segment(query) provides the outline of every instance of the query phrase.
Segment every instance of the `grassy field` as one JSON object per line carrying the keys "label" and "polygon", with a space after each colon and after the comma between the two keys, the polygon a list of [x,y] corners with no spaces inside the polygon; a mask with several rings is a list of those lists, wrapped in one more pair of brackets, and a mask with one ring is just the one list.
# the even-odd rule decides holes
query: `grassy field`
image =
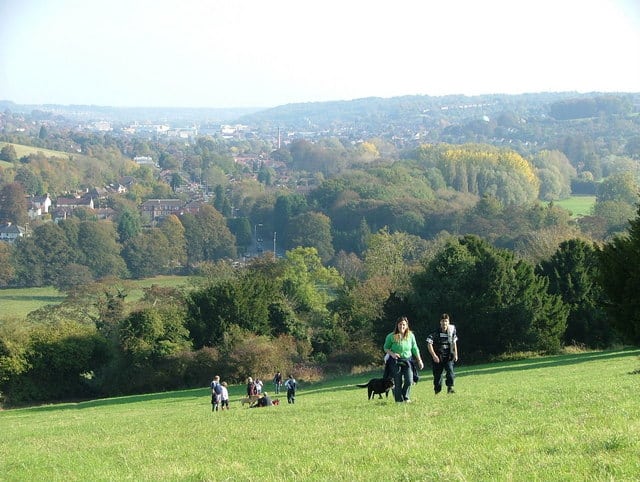
{"label": "grassy field", "polygon": [[[66,158],[73,154],[61,151],[50,150],[48,149],[11,143],[0,142],[0,149],[5,146],[11,144],[14,148],[16,152],[17,157],[19,158],[40,152],[46,156],[51,157]],[[8,164],[9,166],[12,164]]]}
{"label": "grassy field", "polygon": [[615,351],[586,353],[458,368],[457,394],[434,396],[428,372],[412,390],[412,404],[397,404],[387,399],[367,401],[365,389],[353,386],[370,378],[364,374],[315,385],[301,385],[295,405],[288,405],[282,394],[280,407],[252,409],[240,407],[241,386],[231,387],[231,411],[211,413],[208,388],[11,410],[0,411],[0,478],[5,481],[44,480],[62,481],[167,480],[175,481],[334,480],[373,481],[383,480],[406,481],[448,480],[467,481],[640,481],[640,405],[637,398],[640,387],[640,349]]}
{"label": "grassy field", "polygon": [[554,204],[569,210],[574,218],[583,216],[590,215],[596,198],[595,196],[571,196],[570,198],[559,201],[554,201]]}
{"label": "grassy field", "polygon": [[32,288],[4,289],[0,290],[0,306],[2,306],[1,317],[14,317],[23,318],[30,312],[47,305],[61,303],[65,296],[52,287],[43,287],[41,288]]}
{"label": "grassy field", "polygon": [[[46,305],[57,304],[61,302],[65,299],[65,295],[52,287],[37,288],[1,289],[0,294],[1,317],[14,317],[23,318],[29,313]],[[143,294],[142,287],[148,287],[154,284],[164,287],[178,287],[189,286],[190,282],[190,278],[177,276],[160,276],[158,277],[141,280],[131,280],[123,281],[122,286],[127,286],[127,302],[135,301],[141,298]]]}

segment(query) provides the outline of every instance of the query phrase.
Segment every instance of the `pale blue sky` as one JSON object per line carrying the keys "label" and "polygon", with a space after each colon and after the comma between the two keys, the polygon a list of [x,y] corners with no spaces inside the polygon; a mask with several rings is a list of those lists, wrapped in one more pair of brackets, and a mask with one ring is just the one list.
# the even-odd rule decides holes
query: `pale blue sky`
{"label": "pale blue sky", "polygon": [[392,1],[318,0],[0,0],[0,99],[23,103],[87,104],[121,106],[232,107],[268,107],[287,103],[353,99],[374,96],[518,93],[552,91],[617,91],[640,92],[640,0],[398,0]]}

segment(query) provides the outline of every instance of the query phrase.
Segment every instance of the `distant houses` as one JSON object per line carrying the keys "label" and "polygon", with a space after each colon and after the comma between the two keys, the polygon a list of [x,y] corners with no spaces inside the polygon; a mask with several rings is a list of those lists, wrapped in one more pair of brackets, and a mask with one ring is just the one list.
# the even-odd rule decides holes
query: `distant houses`
{"label": "distant houses", "polygon": [[40,217],[44,214],[49,213],[49,210],[52,205],[52,202],[50,198],[48,193],[44,196],[33,196],[28,199],[28,215],[30,219],[35,219]]}
{"label": "distant houses", "polygon": [[151,156],[135,156],[133,160],[137,165],[141,166],[145,166],[158,167],[157,163],[155,162]]}
{"label": "distant houses", "polygon": [[25,236],[26,232],[25,228],[14,224],[10,222],[0,225],[0,241],[4,242],[13,243],[19,238]]}
{"label": "distant houses", "polygon": [[54,221],[65,219],[71,215],[76,209],[81,208],[94,209],[94,204],[93,197],[87,195],[79,197],[58,197],[56,200],[55,207],[52,211],[52,216]]}
{"label": "distant houses", "polygon": [[183,213],[185,202],[179,199],[149,199],[143,203],[140,207],[141,214],[146,217],[152,222],[161,220],[166,217],[172,214],[179,215]]}

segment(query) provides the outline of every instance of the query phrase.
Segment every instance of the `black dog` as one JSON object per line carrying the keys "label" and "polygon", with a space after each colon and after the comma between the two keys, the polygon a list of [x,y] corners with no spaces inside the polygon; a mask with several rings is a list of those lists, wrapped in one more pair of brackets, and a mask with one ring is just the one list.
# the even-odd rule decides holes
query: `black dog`
{"label": "black dog", "polygon": [[368,388],[368,399],[374,398],[375,394],[378,394],[381,400],[383,392],[388,399],[388,393],[394,386],[394,382],[393,378],[379,378],[377,379],[372,379],[366,384],[360,384],[356,385],[357,387]]}

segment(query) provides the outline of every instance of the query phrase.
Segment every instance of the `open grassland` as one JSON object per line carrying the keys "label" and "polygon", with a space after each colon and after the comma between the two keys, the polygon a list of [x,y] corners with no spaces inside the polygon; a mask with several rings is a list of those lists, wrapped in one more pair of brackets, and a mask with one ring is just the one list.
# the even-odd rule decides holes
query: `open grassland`
{"label": "open grassland", "polygon": [[4,289],[0,290],[0,295],[1,317],[14,317],[23,318],[29,313],[44,306],[54,304],[58,304],[64,300],[65,295],[52,287],[39,287],[37,288],[24,288]]}
{"label": "open grassland", "polygon": [[[52,287],[0,289],[0,317],[12,317],[23,318],[29,313],[44,306],[61,303],[65,298],[65,294]],[[155,285],[162,287],[191,287],[191,278],[182,276],[160,276],[141,280],[124,280],[120,283],[116,283],[116,286],[124,288],[127,293],[126,301],[131,302],[139,300],[144,295],[143,288]]]}
{"label": "open grassland", "polygon": [[13,145],[17,156],[19,158],[32,154],[36,154],[39,152],[48,157],[67,158],[71,155],[75,155],[67,152],[59,151],[52,150],[38,147],[29,146],[18,144],[12,143],[0,142],[0,149],[7,145]]}
{"label": "open grassland", "polygon": [[592,213],[592,209],[595,203],[596,197],[594,196],[579,196],[575,195],[566,199],[558,201],[554,201],[555,204],[571,212],[573,218],[589,215]]}
{"label": "open grassland", "polygon": [[0,479],[7,481],[40,480],[69,481],[160,480],[217,481],[290,480],[347,481],[412,480],[505,481],[631,481],[640,479],[640,404],[637,396],[640,389],[640,349],[603,352],[593,352],[458,368],[457,394],[433,396],[430,374],[423,372],[421,381],[413,388],[411,404],[396,404],[390,399],[366,400],[366,389],[353,386],[370,378],[363,374],[314,385],[302,385],[295,404],[289,406],[281,393],[281,406],[255,409],[241,408],[239,400],[244,387],[231,387],[231,411],[211,413],[208,388],[12,410],[0,411]]}

